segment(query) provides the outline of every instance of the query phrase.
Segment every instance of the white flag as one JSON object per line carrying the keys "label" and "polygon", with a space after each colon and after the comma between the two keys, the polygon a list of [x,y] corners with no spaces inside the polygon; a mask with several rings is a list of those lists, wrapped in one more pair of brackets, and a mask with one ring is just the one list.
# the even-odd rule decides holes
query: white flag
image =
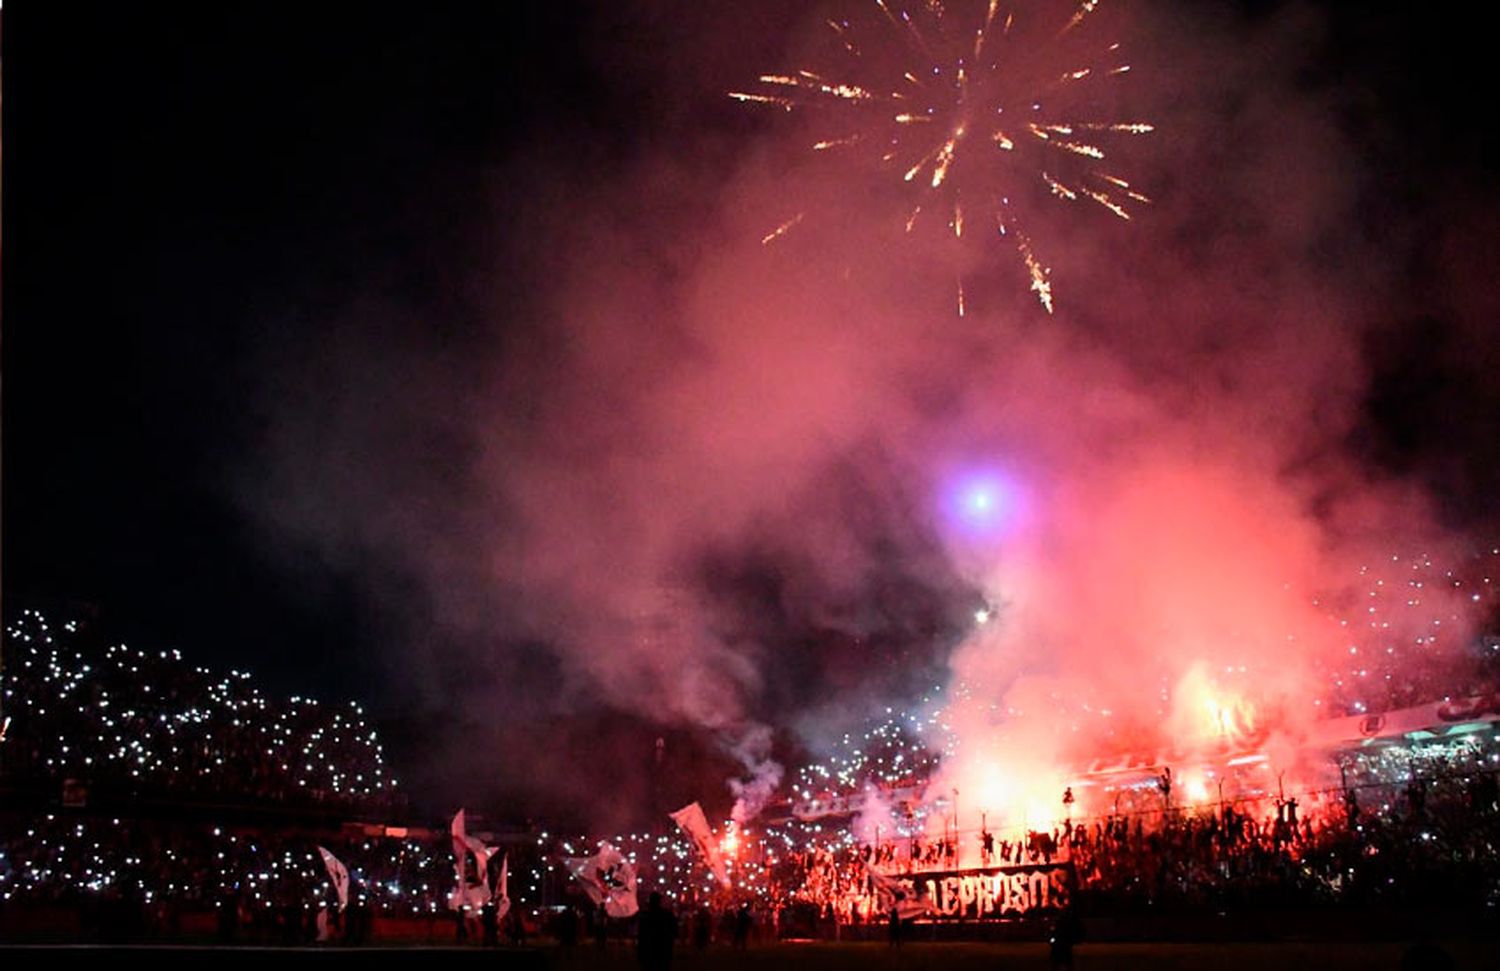
{"label": "white flag", "polygon": [[719,854],[717,845],[700,804],[694,802],[670,814],[671,817],[695,845],[710,870],[722,886],[729,887],[729,880],[725,866]]}
{"label": "white flag", "polygon": [[637,894],[637,878],[634,867],[611,844],[603,843],[595,856],[584,858],[568,858],[565,863],[570,872],[578,879],[593,902],[604,906],[607,914],[612,917],[623,918],[635,915],[639,909]]}
{"label": "white flag", "polygon": [[491,898],[496,902],[497,912],[497,920],[504,920],[511,906],[511,901],[508,894],[508,854],[502,858],[502,862],[495,887]]}
{"label": "white flag", "polygon": [[341,911],[347,908],[348,900],[349,876],[347,869],[331,852],[322,846],[318,846],[318,850],[336,890]]}
{"label": "white flag", "polygon": [[495,850],[485,847],[481,841],[466,834],[465,810],[459,809],[449,827],[453,852],[455,857],[456,885],[449,901],[451,909],[480,908],[490,900],[487,869],[488,860]]}
{"label": "white flag", "polygon": [[331,941],[333,936],[329,920],[328,908],[326,906],[320,908],[316,916],[316,941],[320,943],[325,943]]}

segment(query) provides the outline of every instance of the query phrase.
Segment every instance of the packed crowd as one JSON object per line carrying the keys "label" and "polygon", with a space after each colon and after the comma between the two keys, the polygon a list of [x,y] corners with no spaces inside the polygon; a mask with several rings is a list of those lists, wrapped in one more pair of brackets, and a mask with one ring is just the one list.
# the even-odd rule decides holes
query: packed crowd
{"label": "packed crowd", "polygon": [[1238,908],[1288,908],[1344,903],[1466,907],[1500,904],[1500,810],[1493,772],[1409,783],[1395,804],[1384,785],[1349,789],[1338,812],[1300,816],[1297,797],[1274,800],[1271,806],[1223,807],[1204,812],[1166,815],[1164,823],[1152,827],[1139,819],[1116,818],[1066,830],[1057,836],[1056,851],[1075,867],[1082,900],[1092,909],[1118,914],[1147,909],[1223,911]]}
{"label": "packed crowd", "polygon": [[[580,938],[625,933],[628,921],[604,919],[562,864],[565,859],[590,853],[599,841],[536,833],[482,834],[503,850],[490,861],[489,878],[509,901],[508,917],[499,920],[494,905],[460,915],[450,907],[457,874],[447,831],[415,830],[404,836],[370,836],[252,826],[226,827],[172,820],[132,820],[79,813],[51,813],[23,822],[16,813],[0,817],[0,925],[11,914],[50,912],[77,915],[76,932],[90,939],[180,939],[192,924],[202,937],[205,918],[218,940],[266,944],[305,943],[329,933],[324,921],[342,941],[368,940],[377,919],[404,922],[404,935],[423,934],[429,940],[493,944],[498,934],[514,940],[539,933]],[[742,880],[732,908],[680,837],[623,834],[610,838],[641,867],[641,899],[660,891],[679,914],[693,914],[693,934],[701,936],[703,915],[713,910],[712,938],[729,941],[728,914],[764,929],[772,912]],[[318,849],[327,849],[350,874],[345,909]],[[508,874],[502,890],[499,885],[502,859]]]}
{"label": "packed crowd", "polygon": [[[624,834],[611,839],[639,869],[641,896],[657,890],[681,913],[749,906],[766,927],[803,908],[843,922],[884,922],[889,902],[874,885],[880,874],[912,876],[952,868],[964,840],[967,867],[1066,865],[1082,914],[1181,913],[1351,905],[1500,906],[1500,789],[1494,767],[1449,764],[1448,770],[1396,781],[1353,781],[1347,789],[1209,806],[1112,814],[1025,833],[952,832],[941,838],[860,844],[844,829],[792,822],[767,827],[730,865],[731,890],[720,889],[686,840],[668,835]],[[97,922],[112,906],[129,905],[143,927],[170,938],[186,913],[211,913],[241,939],[271,942],[304,933],[319,910],[336,910],[336,893],[316,848],[325,846],[347,866],[351,878],[346,922],[379,917],[423,918],[447,929],[454,868],[446,832],[396,838],[264,831],[51,814],[20,830],[8,824],[0,848],[0,908],[13,904],[77,908]],[[519,833],[507,842],[508,895],[531,931],[545,928],[565,904],[586,915],[591,908],[562,865],[564,858],[590,853],[598,841]],[[1351,778],[1377,769],[1352,766]]]}
{"label": "packed crowd", "polygon": [[[426,831],[345,823],[390,811],[397,793],[374,732],[358,709],[270,699],[241,674],[219,679],[170,651],[147,652],[96,643],[73,622],[54,626],[40,613],[25,612],[9,627],[4,689],[10,724],[3,750],[7,785],[82,787],[120,800],[87,800],[37,813],[14,807],[0,818],[0,906],[70,907],[94,916],[129,912],[135,923],[171,937],[183,913],[211,914],[242,937],[269,941],[309,933],[311,916],[332,908],[336,894],[318,847],[329,849],[350,872],[348,929],[373,916],[447,920],[455,866],[445,825]],[[1072,790],[1062,795],[1067,821],[1046,832],[959,830],[956,808],[944,804],[886,815],[906,823],[856,839],[860,795],[881,799],[918,790],[940,758],[925,747],[926,722],[893,712],[891,718],[795,774],[785,811],[750,827],[720,827],[717,839],[728,882],[721,887],[690,840],[666,826],[607,838],[639,873],[641,898],[658,891],[681,913],[749,907],[769,927],[781,913],[810,908],[848,922],[885,919],[877,879],[953,869],[1057,864],[1069,867],[1080,907],[1094,913],[1406,902],[1500,905],[1500,739],[1489,726],[1455,738],[1353,749],[1341,758],[1338,784],[1283,794],[1278,785],[1190,799],[1170,778],[1120,786],[1110,810],[1073,813]],[[538,920],[566,904],[589,910],[564,861],[593,854],[601,839],[519,831],[501,836],[515,911]],[[320,809],[296,824],[249,823],[222,809],[256,803]],[[106,814],[143,796],[195,812]]]}
{"label": "packed crowd", "polygon": [[386,766],[379,739],[358,705],[334,706],[304,698],[276,699],[260,691],[245,672],[220,676],[185,662],[177,650],[146,651],[119,644],[99,643],[85,625],[73,620],[54,624],[40,611],[22,610],[6,629],[7,654],[3,680],[4,710],[10,721],[0,756],[8,784],[58,791],[64,785],[78,797],[165,798],[181,803],[247,803],[285,807],[315,807],[343,813],[386,814],[400,807],[398,784]]}
{"label": "packed crowd", "polygon": [[[865,784],[873,784],[884,790],[911,788],[919,789],[940,762],[939,755],[933,751],[933,738],[939,725],[934,715],[923,716],[887,709],[887,717],[860,735],[845,734],[822,759],[808,761],[797,768],[791,791],[793,798],[811,804],[813,800],[836,798],[836,794],[858,792]],[[933,696],[941,695],[940,690],[934,689]]]}
{"label": "packed crowd", "polygon": [[1460,741],[1352,752],[1342,759],[1342,786],[1196,805],[1173,804],[1169,772],[1120,812],[1061,823],[1048,830],[1005,833],[954,829],[925,840],[915,837],[863,845],[850,839],[797,852],[796,899],[827,908],[849,921],[884,921],[889,900],[878,891],[883,876],[911,877],[963,867],[1067,866],[1080,908],[1087,913],[1180,912],[1294,908],[1329,905],[1415,905],[1459,908],[1500,906],[1500,739],[1468,737]]}
{"label": "packed crowd", "polygon": [[1471,625],[1475,620],[1483,627],[1500,622],[1500,548],[1490,548],[1452,559],[1396,554],[1360,566],[1352,588],[1337,596],[1324,595],[1313,601],[1341,631],[1346,647],[1322,672],[1327,685],[1326,710],[1332,715],[1355,715],[1392,710],[1454,696],[1477,694],[1500,680],[1500,638],[1473,639]]}
{"label": "packed crowd", "polygon": [[[309,913],[338,906],[336,891],[318,847],[328,849],[349,871],[348,907],[356,912],[385,917],[443,917],[456,878],[447,835],[424,832],[406,836],[367,836],[252,826],[229,827],[175,820],[120,819],[77,813],[51,813],[24,823],[7,817],[0,843],[0,904],[105,908],[112,902],[136,906],[158,928],[171,928],[184,914],[213,912],[257,939],[273,938],[286,924],[286,912]],[[507,846],[512,888],[535,900],[543,867],[540,840],[520,835]]]}

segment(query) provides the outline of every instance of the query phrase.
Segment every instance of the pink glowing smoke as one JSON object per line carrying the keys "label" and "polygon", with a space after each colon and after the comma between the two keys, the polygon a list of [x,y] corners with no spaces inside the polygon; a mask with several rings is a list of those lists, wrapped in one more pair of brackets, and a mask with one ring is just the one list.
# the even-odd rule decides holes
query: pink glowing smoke
{"label": "pink glowing smoke", "polygon": [[[805,731],[862,719],[864,661],[764,632],[758,613],[865,642],[906,608],[877,583],[897,569],[940,591],[977,590],[998,606],[993,620],[963,637],[943,628],[909,636],[912,654],[949,662],[947,720],[959,748],[937,790],[960,788],[965,809],[1045,820],[1072,765],[1094,753],[1210,734],[1251,710],[1287,734],[1318,714],[1319,664],[1346,647],[1312,599],[1353,589],[1356,566],[1371,554],[1458,548],[1412,485],[1373,472],[1346,448],[1368,382],[1360,342],[1400,258],[1350,230],[1362,175],[1359,155],[1328,122],[1339,92],[1299,89],[1294,73],[1317,24],[1286,17],[1254,29],[1209,13],[1134,9],[1115,23],[1144,48],[1130,93],[1163,131],[1146,173],[1157,203],[1132,223],[1064,217],[1051,227],[1056,279],[1068,282],[1054,317],[1041,316],[1008,260],[967,269],[994,276],[989,301],[958,321],[946,297],[951,267],[891,229],[890,204],[865,176],[798,164],[801,131],[745,130],[682,92],[701,90],[716,98],[775,51],[734,52],[733,36],[761,25],[731,5],[684,37],[678,20],[648,17],[588,42],[663,108],[661,126],[617,159],[594,156],[588,132],[566,132],[507,161],[505,229],[518,254],[482,286],[497,337],[464,361],[450,347],[399,346],[395,373],[362,371],[348,397],[273,425],[271,481],[276,519],[335,556],[386,563],[420,589],[423,637],[404,642],[403,665],[429,678],[460,656],[484,674],[440,697],[470,711],[505,711],[519,664],[514,641],[541,644],[560,672],[553,714],[599,705],[659,724],[700,726],[743,755],[745,816],[776,778],[764,726]],[[1016,526],[979,538],[952,532],[939,510],[951,474],[976,462],[1003,468],[1019,489]],[[774,562],[756,609],[730,611],[704,592],[705,550]],[[553,763],[495,728],[498,771],[554,779]],[[414,469],[400,446],[432,434],[452,437],[461,458],[449,468]],[[634,59],[643,39],[678,45],[671,88]],[[789,201],[826,214],[763,246]],[[869,502],[827,485],[836,466],[871,486]],[[819,24],[786,14],[790,49]]]}

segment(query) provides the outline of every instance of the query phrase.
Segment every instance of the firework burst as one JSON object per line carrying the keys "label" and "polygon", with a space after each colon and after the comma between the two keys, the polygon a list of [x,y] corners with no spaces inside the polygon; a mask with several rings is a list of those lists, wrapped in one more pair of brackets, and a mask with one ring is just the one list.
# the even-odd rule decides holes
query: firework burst
{"label": "firework burst", "polygon": [[[853,164],[875,165],[909,188],[904,223],[907,233],[935,223],[955,241],[991,237],[1015,250],[1038,301],[1049,314],[1053,311],[1052,273],[1022,226],[1022,210],[1038,199],[1096,205],[1117,218],[1130,220],[1132,205],[1150,201],[1109,165],[1120,140],[1153,132],[1153,124],[1138,120],[1111,120],[1106,86],[1129,71],[1117,44],[1090,45],[1082,35],[1100,0],[1086,0],[1049,25],[1034,4],[1022,14],[1000,0],[953,3],[874,0],[864,16],[829,21],[828,67],[761,76],[755,89],[729,93],[742,102],[818,114],[831,128],[810,146],[814,152],[841,153]],[[764,243],[777,241],[802,219],[801,214],[765,236]],[[956,310],[965,313],[964,287],[960,276]]]}

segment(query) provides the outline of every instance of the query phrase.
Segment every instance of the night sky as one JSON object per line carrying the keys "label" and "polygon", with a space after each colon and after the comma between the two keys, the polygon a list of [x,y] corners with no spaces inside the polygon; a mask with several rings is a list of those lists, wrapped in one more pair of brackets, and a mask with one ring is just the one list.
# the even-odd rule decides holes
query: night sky
{"label": "night sky", "polygon": [[[805,6],[791,1],[413,5],[392,16],[355,5],[14,3],[4,18],[4,590],[7,610],[24,603],[91,605],[118,636],[183,649],[192,660],[250,669],[278,690],[369,701],[406,753],[443,704],[401,676],[408,658],[445,657],[422,637],[426,582],[372,544],[312,540],[304,518],[283,529],[265,509],[289,471],[272,453],[301,409],[383,415],[380,450],[309,432],[313,451],[346,449],[349,481],[390,479],[412,505],[459,500],[475,443],[428,419],[487,394],[490,367],[549,355],[549,249],[591,236],[591,189],[660,156],[675,157],[695,186],[729,178],[781,119],[731,103],[723,93],[784,62]],[[1443,246],[1403,245],[1394,299],[1364,312],[1359,346],[1371,378],[1346,437],[1350,455],[1430,489],[1446,525],[1480,536],[1493,529],[1500,451],[1495,217],[1499,200],[1493,49],[1467,7],[1451,3],[1223,3],[1210,18],[1225,32],[1261,36],[1287,21],[1303,36],[1300,65],[1276,64],[1277,76],[1326,105],[1325,121],[1363,157],[1362,196],[1347,231],[1365,242],[1449,234]],[[940,566],[916,579],[894,567],[881,590],[924,614],[876,626],[871,644],[918,630],[942,640],[949,611],[968,609],[973,589]],[[775,547],[704,557],[711,591],[747,604],[773,602],[788,573]],[[535,693],[569,681],[530,629],[509,637],[503,656]],[[876,525],[887,558],[934,558],[931,541],[897,514]],[[663,217],[678,226],[714,210],[716,201],[686,192]],[[674,264],[683,254],[651,242],[619,259]],[[813,624],[771,619],[764,637],[808,640]],[[584,699],[565,731],[586,736],[601,716]],[[495,433],[539,419],[522,404],[498,414]],[[859,476],[833,489],[872,489],[892,509],[908,501]],[[560,233],[534,218],[539,198],[566,213]],[[1137,48],[1135,63],[1163,73],[1175,69]],[[756,703],[768,707],[805,700],[771,691]]]}
{"label": "night sky", "polygon": [[[576,156],[570,167],[609,169],[642,143],[703,122],[737,132],[753,126],[722,97],[723,85],[663,94],[638,72],[641,51],[679,37],[703,19],[687,3],[618,10],[607,4],[449,4],[391,19],[273,5],[224,6],[212,10],[20,3],[6,22],[6,384],[6,592],[96,604],[115,621],[242,661],[287,684],[372,686],[360,668],[362,606],[339,570],[257,533],[237,506],[233,480],[264,427],[264,369],[325,336],[331,315],[359,303],[400,307],[378,337],[400,342],[402,328],[449,338],[460,348],[505,328],[488,307],[494,281],[522,302],[525,241],[506,238],[508,197],[523,194],[536,149],[554,142]],[[609,61],[622,53],[636,63],[622,86]],[[725,15],[756,28],[767,11]],[[686,117],[665,117],[650,106],[667,99]],[[776,50],[774,33],[758,49]]]}
{"label": "night sky", "polygon": [[[494,233],[473,218],[496,198],[485,173],[559,102],[576,97],[562,84],[516,95],[527,53],[566,47],[565,21],[524,21],[472,12],[405,20],[348,16],[316,18],[286,7],[198,10],[21,4],[6,23],[7,139],[7,321],[7,592],[74,598],[101,606],[113,620],[255,669],[288,685],[305,681],[325,691],[353,675],[354,692],[371,687],[359,653],[361,611],[346,579],[305,553],[263,542],[238,508],[231,478],[267,419],[255,388],[264,362],[309,338],[327,312],[360,292],[429,309],[438,326],[461,331],[474,312],[453,288]],[[516,43],[519,33],[547,38],[537,49]]]}

